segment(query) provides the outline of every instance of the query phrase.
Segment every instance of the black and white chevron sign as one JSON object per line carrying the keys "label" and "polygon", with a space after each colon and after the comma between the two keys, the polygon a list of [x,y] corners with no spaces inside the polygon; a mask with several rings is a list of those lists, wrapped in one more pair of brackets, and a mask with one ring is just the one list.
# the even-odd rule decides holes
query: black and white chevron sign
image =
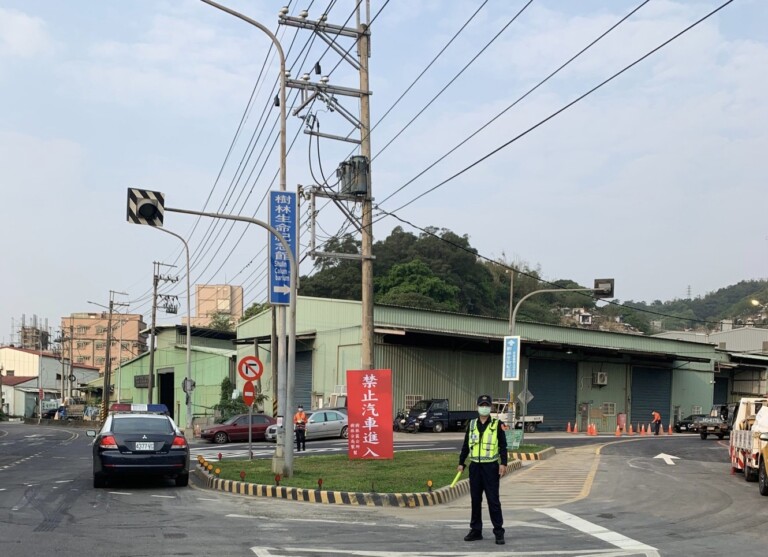
{"label": "black and white chevron sign", "polygon": [[134,188],[128,188],[127,218],[128,222],[158,227],[163,227],[164,209],[164,193],[153,191]]}

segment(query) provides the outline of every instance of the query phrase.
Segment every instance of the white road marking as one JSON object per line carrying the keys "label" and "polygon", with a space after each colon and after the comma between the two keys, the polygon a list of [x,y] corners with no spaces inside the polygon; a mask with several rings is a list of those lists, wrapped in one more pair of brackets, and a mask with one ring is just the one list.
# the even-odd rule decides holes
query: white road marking
{"label": "white road marking", "polygon": [[660,454],[654,457],[654,459],[662,459],[669,465],[675,465],[673,459],[679,459],[679,457],[671,455],[669,455],[665,453],[660,453]]}
{"label": "white road marking", "polygon": [[590,535],[613,545],[621,549],[630,551],[645,551],[647,555],[658,555],[657,549],[593,523],[579,517],[556,508],[533,509],[548,516],[570,527]]}
{"label": "white road marking", "polygon": [[132,495],[132,493],[128,492],[118,492],[110,491],[109,494],[120,495]]}
{"label": "white road marking", "polygon": [[[298,518],[285,518],[286,521],[302,522],[321,523],[339,523],[339,520],[320,519]],[[374,526],[377,524],[374,522],[346,521],[344,521],[344,524],[359,525],[370,526]]]}
{"label": "white road marking", "polygon": [[74,481],[72,480],[58,480],[54,482],[57,483],[68,483]]}
{"label": "white road marking", "polygon": [[351,550],[288,547],[279,548],[254,546],[249,549],[258,557],[284,557],[302,554],[312,554],[319,553],[337,555],[347,555],[361,557],[490,557],[515,557],[556,556],[554,555],[593,557],[599,555],[603,557],[627,557],[636,555],[636,551],[630,553],[613,549],[552,550],[538,551],[503,551],[491,553],[487,551],[409,551],[405,552],[393,551]]}
{"label": "white road marking", "polygon": [[218,499],[208,498],[203,498],[201,497],[197,499],[201,501],[219,501]]}
{"label": "white road marking", "polygon": [[[564,528],[555,526],[540,524],[532,522],[518,521],[510,521],[504,520],[504,527],[514,527],[521,528],[521,527],[538,529],[555,530],[565,530]],[[450,524],[449,528],[454,529],[466,529],[466,521],[461,521],[463,524],[451,525]]]}
{"label": "white road marking", "polygon": [[175,499],[175,496],[161,495],[154,495],[154,494],[150,497],[163,498]]}

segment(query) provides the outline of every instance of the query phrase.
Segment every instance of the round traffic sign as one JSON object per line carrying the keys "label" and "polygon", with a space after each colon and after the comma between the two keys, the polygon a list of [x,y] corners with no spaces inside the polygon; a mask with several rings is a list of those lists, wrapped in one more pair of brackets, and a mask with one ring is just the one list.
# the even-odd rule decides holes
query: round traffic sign
{"label": "round traffic sign", "polygon": [[251,381],[259,379],[262,376],[264,367],[261,361],[255,356],[244,356],[238,363],[238,374],[246,381]]}
{"label": "round traffic sign", "polygon": [[254,402],[255,398],[255,391],[254,382],[248,381],[244,384],[243,391],[243,401],[247,406],[251,406]]}

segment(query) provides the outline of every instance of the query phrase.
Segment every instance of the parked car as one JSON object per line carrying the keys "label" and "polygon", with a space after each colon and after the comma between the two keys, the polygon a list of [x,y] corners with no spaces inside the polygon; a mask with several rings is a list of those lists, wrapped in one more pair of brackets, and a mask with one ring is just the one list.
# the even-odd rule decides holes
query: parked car
{"label": "parked car", "polygon": [[173,477],[177,486],[188,486],[190,456],[188,443],[185,437],[168,414],[165,404],[137,405],[117,403],[113,404],[102,428],[98,433],[94,430],[86,430],[86,436],[94,438],[92,446],[93,470],[93,488],[102,488],[112,479],[119,476],[148,477],[146,476]]}
{"label": "parked car", "polygon": [[702,418],[706,417],[706,414],[693,414],[683,418],[675,421],[674,425],[674,429],[677,433],[686,432],[690,432],[694,433],[698,431],[698,423]]}
{"label": "parked car", "polygon": [[[345,412],[338,410],[319,409],[312,412],[305,412],[307,418],[306,439],[333,438],[333,437],[344,438],[348,438],[348,417]],[[270,425],[266,431],[266,439],[270,441],[276,441],[277,425]]]}
{"label": "parked car", "polygon": [[[221,424],[217,424],[206,428],[201,431],[201,438],[219,444],[223,444],[233,441],[248,441],[248,414],[242,414],[231,417]],[[276,423],[276,420],[270,416],[263,414],[253,414],[251,425],[251,438],[255,441],[260,441],[265,440],[265,433],[268,427]]]}

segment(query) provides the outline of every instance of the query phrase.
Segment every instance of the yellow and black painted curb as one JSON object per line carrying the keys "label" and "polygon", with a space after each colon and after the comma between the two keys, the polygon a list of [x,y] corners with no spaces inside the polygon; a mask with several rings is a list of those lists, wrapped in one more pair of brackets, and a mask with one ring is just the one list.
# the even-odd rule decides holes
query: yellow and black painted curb
{"label": "yellow and black painted curb", "polygon": [[509,452],[509,456],[518,460],[527,461],[544,460],[551,457],[556,454],[555,447],[549,447],[541,451],[533,453]]}
{"label": "yellow and black painted curb", "polygon": [[[368,506],[421,507],[443,504],[469,493],[469,479],[461,480],[453,487],[448,486],[428,492],[399,493],[347,492],[299,488],[275,485],[256,484],[232,480],[225,480],[217,477],[200,465],[195,468],[196,475],[203,480],[208,488],[241,495],[276,498],[294,501],[329,504]],[[508,472],[522,469],[522,461],[513,459],[508,465]]]}

